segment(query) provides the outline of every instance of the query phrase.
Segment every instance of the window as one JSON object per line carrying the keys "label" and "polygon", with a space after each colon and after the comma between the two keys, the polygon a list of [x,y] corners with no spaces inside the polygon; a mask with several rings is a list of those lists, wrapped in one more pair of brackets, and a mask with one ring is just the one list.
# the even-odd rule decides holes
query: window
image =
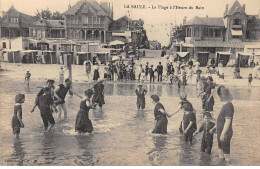
{"label": "window", "polygon": [[3,48],[6,48],[6,42],[3,42],[2,44]]}
{"label": "window", "polygon": [[233,22],[234,25],[241,25],[241,19],[234,19]]}
{"label": "window", "polygon": [[11,18],[11,23],[18,23],[18,18]]}
{"label": "window", "polygon": [[215,37],[220,37],[221,35],[221,30],[217,29],[215,31]]}
{"label": "window", "polygon": [[209,29],[209,34],[208,35],[209,37],[213,37],[213,29]]}
{"label": "window", "polygon": [[36,36],[36,31],[37,30],[33,29],[33,36]]}

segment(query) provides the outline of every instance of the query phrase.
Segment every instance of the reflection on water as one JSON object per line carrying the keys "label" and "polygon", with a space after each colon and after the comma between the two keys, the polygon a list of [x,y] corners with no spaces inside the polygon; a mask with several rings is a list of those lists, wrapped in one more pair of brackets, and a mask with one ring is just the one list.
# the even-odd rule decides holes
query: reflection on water
{"label": "reflection on water", "polygon": [[25,153],[26,153],[23,147],[23,143],[22,140],[18,139],[14,139],[13,144],[13,153],[11,155],[12,162],[18,162],[13,165],[23,166],[21,165],[23,165]]}
{"label": "reflection on water", "polygon": [[77,135],[79,136],[75,136],[77,140],[78,144],[76,145],[78,145],[78,149],[81,150],[81,155],[77,155],[77,158],[75,160],[76,165],[84,166],[89,165],[95,165],[93,158],[93,152],[91,148],[85,148],[88,147],[92,147],[90,146],[92,143],[92,138],[91,136],[87,136]]}
{"label": "reflection on water", "polygon": [[[174,112],[179,102],[179,92],[176,86],[172,85],[165,85],[145,84],[144,86],[148,91],[146,98],[146,107],[144,111],[137,111],[135,90],[138,86],[135,84],[127,84],[123,83],[115,84],[109,83],[105,84],[105,98],[106,104],[102,110],[98,109],[90,111],[89,116],[93,124],[94,130],[94,134],[85,134],[79,135],[74,131],[75,120],[80,104],[80,98],[73,96],[68,96],[66,100],[68,112],[68,120],[58,120],[56,113],[54,116],[56,123],[51,133],[44,133],[42,126],[42,122],[38,108],[33,114],[29,113],[33,105],[37,93],[40,87],[45,85],[45,82],[31,82],[29,92],[24,87],[24,83],[14,82],[1,78],[0,81],[0,105],[1,109],[0,118],[0,139],[1,165],[94,165],[226,165],[224,161],[219,160],[217,154],[218,150],[215,136],[211,155],[200,153],[200,144],[202,135],[198,134],[194,139],[192,145],[183,143],[184,137],[177,131],[183,114],[178,114],[169,119],[168,128],[168,134],[164,136],[149,134],[155,124],[153,112],[154,107],[150,95],[155,93],[161,96],[161,101],[169,113]],[[231,144],[231,155],[234,160],[233,165],[260,165],[259,158],[260,147],[257,140],[260,140],[259,135],[259,123],[260,115],[257,110],[259,103],[259,88],[231,88],[230,90],[234,97],[235,112],[233,125],[234,133]],[[10,123],[13,113],[13,107],[14,97],[17,92],[26,93],[26,101],[23,106],[23,119],[25,124],[25,128],[21,129],[20,140],[13,140]],[[197,112],[198,126],[202,120],[200,99],[196,95],[195,86],[188,86],[184,89],[187,93],[189,98]],[[91,86],[88,84],[76,83],[73,86],[77,93],[82,93]],[[216,102],[214,109],[213,116],[216,118],[221,106],[217,98]],[[250,114],[251,120],[248,119]],[[214,97],[217,97],[215,92]]]}

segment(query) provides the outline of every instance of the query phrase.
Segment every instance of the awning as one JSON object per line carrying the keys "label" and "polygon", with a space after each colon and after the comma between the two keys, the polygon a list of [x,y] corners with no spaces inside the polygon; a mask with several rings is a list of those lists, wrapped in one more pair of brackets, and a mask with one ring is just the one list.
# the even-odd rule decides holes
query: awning
{"label": "awning", "polygon": [[185,47],[194,47],[194,45],[193,44],[183,43],[182,46]]}
{"label": "awning", "polygon": [[120,57],[118,56],[113,56],[112,59],[112,61],[115,61],[120,59]]}
{"label": "awning", "polygon": [[91,52],[77,52],[77,54],[89,54]]}
{"label": "awning", "polygon": [[245,56],[250,56],[254,54],[250,53],[240,53],[240,52],[237,54]]}
{"label": "awning", "polygon": [[109,45],[124,45],[125,43],[121,41],[117,40],[110,42]]}
{"label": "awning", "polygon": [[25,53],[38,52],[40,50],[22,50],[21,52]]}
{"label": "awning", "polygon": [[205,54],[210,52],[197,52],[200,53]]}
{"label": "awning", "polygon": [[112,33],[112,36],[118,36],[127,37],[131,37],[131,32],[127,31],[129,32],[117,33]]}
{"label": "awning", "polygon": [[233,36],[243,36],[242,30],[231,30],[232,37]]}
{"label": "awning", "polygon": [[177,53],[180,57],[184,57],[188,54],[190,53],[188,52],[177,52]]}
{"label": "awning", "polygon": [[94,52],[97,54],[108,54],[108,52]]}
{"label": "awning", "polygon": [[231,55],[231,53],[229,52],[217,52],[218,54],[225,55]]}

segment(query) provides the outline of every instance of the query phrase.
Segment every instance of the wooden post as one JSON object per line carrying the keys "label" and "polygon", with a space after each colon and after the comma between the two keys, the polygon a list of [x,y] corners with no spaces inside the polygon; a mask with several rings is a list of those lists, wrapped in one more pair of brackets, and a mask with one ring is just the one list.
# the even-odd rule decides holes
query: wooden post
{"label": "wooden post", "polygon": [[69,78],[71,82],[71,89],[72,87],[72,68],[71,64],[72,64],[70,60],[71,54],[64,54],[64,67],[68,69],[69,73]]}

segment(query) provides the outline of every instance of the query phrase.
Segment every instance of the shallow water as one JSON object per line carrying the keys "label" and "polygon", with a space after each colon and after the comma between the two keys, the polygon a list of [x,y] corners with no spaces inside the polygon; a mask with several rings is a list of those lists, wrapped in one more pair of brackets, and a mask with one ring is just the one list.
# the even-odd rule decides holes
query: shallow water
{"label": "shallow water", "polygon": [[[165,85],[147,85],[143,86],[149,91],[146,98],[146,108],[144,112],[138,112],[136,109],[136,97],[134,91],[137,85],[131,84],[105,84],[105,98],[106,104],[102,110],[94,110],[89,113],[94,127],[94,134],[80,135],[74,132],[75,117],[79,108],[80,99],[75,96],[67,96],[68,120],[58,120],[55,113],[56,124],[53,131],[49,133],[44,133],[38,108],[34,113],[30,113],[39,86],[43,86],[45,82],[31,82],[30,90],[28,91],[23,83],[13,82],[11,80],[0,78],[0,104],[1,108],[0,117],[0,164],[3,165],[226,165],[224,161],[218,159],[216,135],[214,138],[214,145],[210,156],[200,153],[201,134],[196,136],[192,145],[183,143],[183,136],[179,134],[178,129],[182,114],[178,114],[169,119],[168,132],[167,136],[153,135],[150,133],[155,123],[153,113],[154,106],[148,95],[156,93],[161,96],[161,102],[165,107],[168,112],[173,112],[176,108],[179,102],[177,90],[175,86]],[[232,88],[231,91],[234,97],[235,112],[233,125],[234,133],[231,144],[231,155],[233,159],[232,165],[260,165],[260,138],[259,133],[260,129],[259,98],[259,88]],[[26,93],[26,100],[23,106],[23,120],[25,124],[25,128],[21,129],[20,140],[13,139],[12,130],[10,125],[13,114],[13,107],[14,97],[18,92],[22,93]],[[197,111],[198,126],[201,122],[201,101],[196,97],[195,86],[189,86],[185,89],[191,102]],[[73,87],[77,92],[81,93],[89,87],[88,84],[82,84],[76,83]],[[216,118],[221,106],[215,94],[215,104],[213,116]]]}

